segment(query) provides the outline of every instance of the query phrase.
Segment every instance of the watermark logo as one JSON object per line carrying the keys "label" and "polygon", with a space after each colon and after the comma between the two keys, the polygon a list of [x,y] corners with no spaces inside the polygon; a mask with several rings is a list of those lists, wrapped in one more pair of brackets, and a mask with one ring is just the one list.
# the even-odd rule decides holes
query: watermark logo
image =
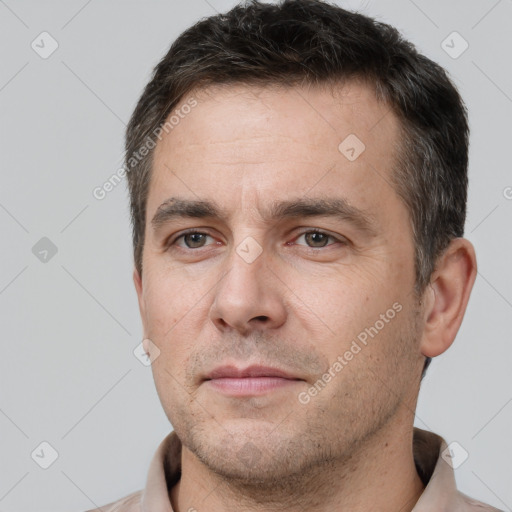
{"label": "watermark logo", "polygon": [[260,244],[253,238],[249,236],[247,237],[237,246],[236,251],[239,256],[247,263],[249,264],[255,261],[259,257],[263,250]]}
{"label": "watermark logo", "polygon": [[366,147],[364,143],[354,134],[350,134],[339,144],[338,149],[349,161],[353,162],[365,151]]}
{"label": "watermark logo", "polygon": [[136,347],[133,352],[134,356],[145,366],[150,366],[160,355],[160,350],[157,345],[150,340],[151,339],[146,338],[138,345]]}
{"label": "watermark logo", "polygon": [[453,440],[445,449],[441,454],[442,459],[450,465],[454,469],[456,469],[462,465],[466,461],[470,454],[464,449],[464,447],[457,442]]}
{"label": "watermark logo", "polygon": [[59,455],[56,449],[47,441],[43,441],[35,448],[31,454],[32,459],[43,469],[48,469],[57,459]]}
{"label": "watermark logo", "polygon": [[47,32],[43,31],[33,40],[31,44],[31,48],[43,59],[47,59],[58,49],[59,45],[57,41]]}
{"label": "watermark logo", "polygon": [[43,263],[47,263],[57,254],[58,250],[57,246],[47,237],[42,237],[32,248],[32,253]]}
{"label": "watermark logo", "polygon": [[258,461],[261,457],[261,451],[255,444],[251,442],[246,442],[243,446],[237,453],[237,458],[242,462],[248,467],[252,468]]}
{"label": "watermark logo", "polygon": [[469,43],[463,38],[461,34],[456,31],[452,31],[441,43],[441,48],[453,59],[457,59],[468,49]]}

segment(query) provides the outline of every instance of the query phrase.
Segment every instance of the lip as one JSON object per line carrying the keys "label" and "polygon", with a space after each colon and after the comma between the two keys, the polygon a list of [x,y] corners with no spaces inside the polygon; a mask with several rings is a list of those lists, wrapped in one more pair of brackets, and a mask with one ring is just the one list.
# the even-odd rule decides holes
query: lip
{"label": "lip", "polygon": [[210,372],[204,380],[206,384],[223,393],[232,396],[253,396],[263,394],[292,385],[304,380],[281,369],[273,367],[254,365],[243,369],[235,366],[226,365],[218,367]]}
{"label": "lip", "polygon": [[243,369],[232,365],[225,365],[216,368],[206,376],[205,380],[224,378],[239,378],[262,377],[277,377],[292,380],[303,380],[285,371],[278,368],[259,365],[252,365]]}

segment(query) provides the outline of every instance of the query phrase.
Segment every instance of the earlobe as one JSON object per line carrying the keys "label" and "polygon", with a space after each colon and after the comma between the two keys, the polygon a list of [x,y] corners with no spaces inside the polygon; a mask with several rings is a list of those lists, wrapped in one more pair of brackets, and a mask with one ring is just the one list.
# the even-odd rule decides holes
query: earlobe
{"label": "earlobe", "polygon": [[421,347],[421,352],[424,356],[433,357],[439,355],[448,349],[454,340],[462,322],[476,276],[477,271],[476,258],[474,248],[469,240],[462,238],[455,238],[439,258],[430,283],[425,292],[424,325]]}

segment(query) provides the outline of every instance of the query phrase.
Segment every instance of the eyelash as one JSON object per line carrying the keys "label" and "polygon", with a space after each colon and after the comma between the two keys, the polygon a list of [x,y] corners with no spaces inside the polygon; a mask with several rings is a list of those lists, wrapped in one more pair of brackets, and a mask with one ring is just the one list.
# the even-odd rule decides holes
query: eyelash
{"label": "eyelash", "polygon": [[[188,235],[197,234],[209,236],[213,238],[209,233],[200,231],[196,229],[190,229],[182,233],[167,244],[166,245],[166,250],[170,250],[171,248],[175,246],[178,241]],[[319,234],[324,235],[333,240],[344,245],[349,245],[346,241],[340,239],[324,231],[317,229],[310,229],[302,232],[298,234],[294,241],[304,235],[311,234]],[[189,251],[194,251],[205,248],[207,246],[203,246],[198,248],[178,247],[178,249]],[[327,244],[326,246],[320,247],[316,247],[304,246],[308,249],[313,250],[323,249],[328,247],[334,244]]]}

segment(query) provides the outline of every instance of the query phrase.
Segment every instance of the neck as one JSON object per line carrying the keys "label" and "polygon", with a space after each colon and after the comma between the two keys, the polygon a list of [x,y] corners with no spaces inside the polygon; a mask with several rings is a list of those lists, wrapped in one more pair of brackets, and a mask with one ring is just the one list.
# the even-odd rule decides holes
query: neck
{"label": "neck", "polygon": [[214,473],[200,462],[186,447],[182,447],[182,475],[180,481],[169,491],[174,512],[186,512],[190,510],[217,512],[232,510],[302,512],[306,509],[312,512],[324,512],[336,510],[349,510],[353,512],[365,512],[369,510],[381,512],[411,512],[424,489],[415,467],[412,446],[413,426],[392,422],[368,439],[347,457],[324,464],[320,467],[312,467],[298,475],[293,475],[273,482],[268,486],[244,484],[229,481]]}

